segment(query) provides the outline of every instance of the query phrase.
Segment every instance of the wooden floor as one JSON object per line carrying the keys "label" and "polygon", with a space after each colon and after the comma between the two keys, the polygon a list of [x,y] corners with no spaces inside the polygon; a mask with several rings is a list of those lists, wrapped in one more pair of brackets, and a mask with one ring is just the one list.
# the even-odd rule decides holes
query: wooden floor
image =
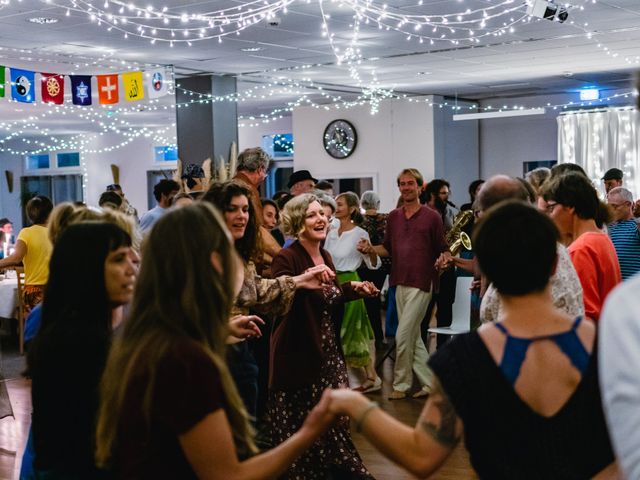
{"label": "wooden floor", "polygon": [[[383,379],[383,388],[381,392],[374,392],[366,396],[379,403],[382,409],[407,425],[415,425],[424,405],[425,399],[407,399],[391,401],[387,398],[392,389],[391,384],[393,376],[393,364],[392,360],[386,360],[378,373]],[[353,439],[367,467],[374,477],[379,480],[402,480],[415,479],[416,477],[399,467],[383,456],[360,434],[352,430]],[[464,445],[460,444],[439,471],[429,478],[435,480],[449,480],[478,479],[469,463],[468,455]]]}
{"label": "wooden floor", "polygon": [[[14,411],[15,419],[10,417],[0,420],[0,480],[9,480],[18,479],[21,460],[28,433],[31,409],[30,382],[24,379],[7,380],[7,386]],[[396,418],[409,425],[414,425],[424,404],[424,399],[419,400],[409,399],[392,401],[386,400],[391,388],[393,362],[387,359],[381,367],[380,373],[383,379],[383,390],[369,395],[371,399],[379,402],[382,408]],[[367,466],[377,480],[402,480],[416,478],[382,456],[360,435],[354,432],[354,441]],[[430,478],[444,480],[477,479],[470,466],[465,448],[460,444],[442,468]]]}

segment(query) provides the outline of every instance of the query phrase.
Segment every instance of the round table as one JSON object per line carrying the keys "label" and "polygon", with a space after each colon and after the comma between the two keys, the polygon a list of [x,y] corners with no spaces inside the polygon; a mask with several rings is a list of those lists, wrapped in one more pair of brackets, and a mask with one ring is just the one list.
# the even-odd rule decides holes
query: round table
{"label": "round table", "polygon": [[17,302],[17,279],[5,279],[0,282],[0,318],[13,318],[15,317]]}

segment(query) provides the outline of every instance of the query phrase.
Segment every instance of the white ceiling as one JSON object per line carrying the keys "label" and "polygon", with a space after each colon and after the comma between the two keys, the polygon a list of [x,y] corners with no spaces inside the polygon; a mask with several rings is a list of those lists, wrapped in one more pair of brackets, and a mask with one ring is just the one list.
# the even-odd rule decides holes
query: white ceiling
{"label": "white ceiling", "polygon": [[[406,34],[382,30],[373,25],[360,25],[359,45],[363,59],[358,69],[366,84],[374,71],[380,86],[409,94],[435,94],[473,99],[569,92],[588,85],[597,85],[605,89],[630,88],[631,73],[637,68],[640,57],[640,0],[571,0],[569,21],[563,23],[531,18],[515,25],[515,32],[485,37],[474,48],[464,43],[437,42],[433,45],[406,40]],[[209,73],[238,75],[240,91],[281,76],[293,79],[309,78],[329,92],[348,96],[360,90],[346,67],[338,65],[327,38],[322,36],[319,0],[297,0],[290,5],[277,27],[260,23],[243,30],[240,35],[225,37],[222,43],[214,39],[169,48],[167,44],[122,35],[90,21],[87,15],[71,11],[37,0],[1,0],[0,5],[0,48],[0,64],[39,71],[51,70],[61,73],[103,73],[110,69],[122,69],[119,61],[172,65],[179,76]],[[502,4],[506,0],[422,0],[385,0],[389,10],[430,15],[471,10]],[[337,45],[344,50],[352,35],[353,11],[347,6],[352,0],[335,1],[324,0],[324,9],[331,14],[329,26]],[[136,0],[141,5],[167,6],[173,14],[202,12],[247,3],[240,0],[188,1],[184,0]],[[240,103],[239,110],[244,115],[266,112],[297,97],[289,95],[278,96]],[[172,118],[172,109],[161,109],[130,116],[131,121],[143,124],[164,124]],[[32,109],[49,107],[17,106],[0,98],[0,113],[2,120],[24,116]],[[58,18],[59,22],[52,25],[38,25],[26,21],[33,16]],[[511,17],[523,17],[525,0],[513,0],[508,8],[520,8]],[[246,47],[260,47],[258,52],[242,52]],[[60,5],[72,4],[70,0],[55,0]],[[490,21],[486,28],[496,28]],[[299,68],[312,63],[312,68]],[[585,30],[593,33],[588,39]],[[30,50],[29,54],[16,50]]]}

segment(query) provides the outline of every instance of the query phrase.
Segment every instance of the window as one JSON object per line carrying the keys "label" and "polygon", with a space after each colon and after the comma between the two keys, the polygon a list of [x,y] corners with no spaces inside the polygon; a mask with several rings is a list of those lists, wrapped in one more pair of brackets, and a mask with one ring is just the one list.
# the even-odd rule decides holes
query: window
{"label": "window", "polygon": [[154,147],[155,156],[155,162],[158,163],[173,161],[178,161],[178,150],[177,145],[170,145],[168,146],[162,146]]}
{"label": "window", "polygon": [[271,156],[275,158],[292,158],[294,154],[294,145],[293,136],[291,133],[284,134],[263,135],[262,139],[262,148]]}
{"label": "window", "polygon": [[27,155],[25,159],[26,159],[26,169],[29,170],[48,169],[50,166],[49,154],[39,154],[37,155]]}
{"label": "window", "polygon": [[36,195],[44,195],[51,199],[53,204],[55,205],[61,202],[70,202],[83,201],[82,179],[82,175],[78,174],[73,175],[25,176],[21,178],[22,223],[26,226],[30,224],[26,215],[25,208],[28,201]]}
{"label": "window", "polygon": [[56,158],[57,156],[57,168],[68,167],[80,167],[80,154],[77,152],[69,152],[67,153],[57,153]]}

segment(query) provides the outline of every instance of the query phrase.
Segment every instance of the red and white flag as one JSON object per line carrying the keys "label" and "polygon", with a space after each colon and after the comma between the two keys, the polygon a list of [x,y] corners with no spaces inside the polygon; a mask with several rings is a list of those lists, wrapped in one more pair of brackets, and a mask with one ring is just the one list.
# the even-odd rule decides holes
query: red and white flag
{"label": "red and white flag", "polygon": [[63,104],[64,98],[64,76],[62,75],[50,73],[41,73],[41,97],[43,102],[55,104]]}
{"label": "red and white flag", "polygon": [[100,75],[96,76],[98,85],[99,99],[99,104],[114,104],[119,102],[119,94],[118,75],[114,74],[112,75]]}

